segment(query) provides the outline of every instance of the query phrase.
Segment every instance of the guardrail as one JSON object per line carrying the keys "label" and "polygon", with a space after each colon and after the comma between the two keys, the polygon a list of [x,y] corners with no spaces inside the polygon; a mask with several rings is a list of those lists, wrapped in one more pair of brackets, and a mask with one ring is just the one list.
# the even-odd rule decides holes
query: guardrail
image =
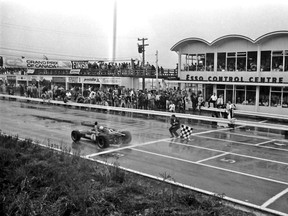
{"label": "guardrail", "polygon": [[[8,95],[0,94],[0,99],[13,99],[28,102],[33,101],[35,102],[56,105],[60,105],[68,107],[72,107],[94,109],[100,109],[110,111],[114,111],[144,114],[149,116],[153,115],[170,117],[173,114],[170,112],[159,111],[151,110],[147,110],[128,108],[109,106],[90,104],[77,103],[69,101],[66,104],[62,101],[51,100],[48,102],[47,100],[43,101],[43,99],[35,98],[30,98],[12,95]],[[246,126],[258,128],[272,129],[277,130],[283,131],[283,136],[284,134],[285,139],[288,139],[288,127],[287,125],[258,122],[246,121],[236,119],[234,122],[234,126]],[[187,119],[191,119],[211,122],[223,124],[231,124],[230,120],[222,118],[218,118],[200,115],[187,114],[183,113],[173,113],[179,118]],[[218,112],[224,111],[224,109],[210,108],[203,108],[203,110]]]}
{"label": "guardrail", "polygon": [[[270,113],[255,112],[251,111],[238,110],[234,110],[234,114],[237,115],[249,116],[258,117],[269,118],[279,120],[287,120],[288,122],[288,116],[286,115],[282,115]],[[225,112],[226,110],[227,109],[211,108],[203,107],[200,109],[205,111],[212,112]]]}

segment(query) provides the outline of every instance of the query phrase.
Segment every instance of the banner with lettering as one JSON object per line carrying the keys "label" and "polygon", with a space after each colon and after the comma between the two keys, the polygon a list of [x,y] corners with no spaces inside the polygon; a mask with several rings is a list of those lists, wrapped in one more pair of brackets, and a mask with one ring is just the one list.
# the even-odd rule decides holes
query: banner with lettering
{"label": "banner with lettering", "polygon": [[88,61],[71,61],[72,65],[72,69],[88,69]]}
{"label": "banner with lettering", "polygon": [[121,83],[121,78],[119,77],[86,77],[82,78],[82,80],[83,83],[96,84],[105,84],[116,85],[120,85]]}
{"label": "banner with lettering", "polygon": [[3,66],[7,68],[19,68],[38,69],[70,69],[72,68],[72,64],[71,61],[67,61],[47,60],[42,60],[32,59],[34,60],[23,58],[3,57]]}

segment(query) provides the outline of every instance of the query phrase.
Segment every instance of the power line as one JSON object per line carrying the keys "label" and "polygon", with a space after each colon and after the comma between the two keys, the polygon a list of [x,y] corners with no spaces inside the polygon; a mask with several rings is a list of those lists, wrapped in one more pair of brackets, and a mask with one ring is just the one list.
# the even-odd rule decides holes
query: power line
{"label": "power line", "polygon": [[49,33],[53,32],[53,33],[65,35],[69,34],[69,36],[81,37],[85,37],[96,38],[94,37],[101,38],[106,38],[103,36],[104,37],[99,37],[99,35],[95,34],[84,34],[77,32],[71,32],[55,30],[43,28],[27,26],[14,24],[6,23],[1,23],[0,26],[10,28],[14,28],[26,31],[32,31],[45,32],[49,32]]}
{"label": "power line", "polygon": [[83,59],[83,58],[87,59],[91,59],[95,58],[100,59],[109,59],[107,58],[90,57],[84,56],[69,55],[57,53],[51,53],[38,51],[24,50],[12,48],[0,47],[0,49],[2,49],[12,51],[22,52],[29,53],[35,53],[43,55],[44,54],[56,56],[70,57],[74,58],[74,57]]}
{"label": "power line", "polygon": [[[28,55],[26,54],[22,55],[2,53],[0,53],[0,57],[1,56],[18,57],[19,58],[23,56],[25,56],[25,58],[32,58],[39,59],[39,56],[31,55],[26,56]],[[104,61],[108,62],[112,60],[108,58],[86,58],[82,57],[83,59],[81,60],[92,61]],[[131,60],[131,58],[127,57],[122,57],[124,58],[115,59],[115,62],[130,62]],[[53,60],[66,61],[74,60],[72,58],[68,59],[57,58],[53,58]],[[43,55],[42,52],[41,54]],[[69,57],[68,55],[67,57]],[[78,58],[77,60],[79,60]]]}

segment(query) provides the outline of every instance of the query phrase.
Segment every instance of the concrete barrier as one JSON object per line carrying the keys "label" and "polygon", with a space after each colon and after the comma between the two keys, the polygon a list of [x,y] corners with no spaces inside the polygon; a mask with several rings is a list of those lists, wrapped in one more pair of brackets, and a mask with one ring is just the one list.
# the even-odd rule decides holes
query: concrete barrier
{"label": "concrete barrier", "polygon": [[[69,101],[66,104],[62,101],[51,100],[49,103],[47,100],[43,101],[43,99],[35,98],[30,98],[12,95],[8,95],[0,94],[0,99],[13,99],[18,101],[31,102],[31,101],[44,104],[59,105],[68,107],[83,108],[91,110],[96,109],[104,110],[109,111],[113,111],[126,112],[131,113],[144,114],[148,116],[164,116],[169,117],[173,114],[170,112],[138,109],[108,106],[89,104],[78,103]],[[282,131],[282,133],[287,140],[288,138],[288,126],[281,124],[275,124],[259,122],[245,121],[236,119],[234,123],[236,127],[237,126],[247,126],[251,127],[260,128],[270,129]],[[181,113],[174,113],[178,118],[198,120],[203,121],[207,121],[213,124],[221,124],[219,125],[227,124],[225,125],[232,124],[230,120],[222,118],[218,118],[207,116],[201,115],[197,115]],[[208,108],[201,108],[204,110],[214,112],[224,112],[226,109]],[[276,115],[275,120],[281,119],[288,118],[283,116]],[[264,117],[267,114],[258,114]]]}

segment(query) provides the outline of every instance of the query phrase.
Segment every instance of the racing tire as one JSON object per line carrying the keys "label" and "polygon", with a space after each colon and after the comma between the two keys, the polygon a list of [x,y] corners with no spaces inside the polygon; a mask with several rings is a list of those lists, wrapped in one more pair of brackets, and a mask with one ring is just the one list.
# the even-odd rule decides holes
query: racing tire
{"label": "racing tire", "polygon": [[99,136],[97,139],[97,144],[99,148],[103,149],[109,147],[109,142],[107,137],[105,136]]}
{"label": "racing tire", "polygon": [[71,133],[71,137],[74,142],[78,142],[81,138],[81,134],[80,131],[76,130],[73,130]]}
{"label": "racing tire", "polygon": [[120,133],[124,134],[126,136],[121,137],[123,145],[124,144],[129,144],[131,142],[132,138],[131,133],[128,131],[121,131]]}

